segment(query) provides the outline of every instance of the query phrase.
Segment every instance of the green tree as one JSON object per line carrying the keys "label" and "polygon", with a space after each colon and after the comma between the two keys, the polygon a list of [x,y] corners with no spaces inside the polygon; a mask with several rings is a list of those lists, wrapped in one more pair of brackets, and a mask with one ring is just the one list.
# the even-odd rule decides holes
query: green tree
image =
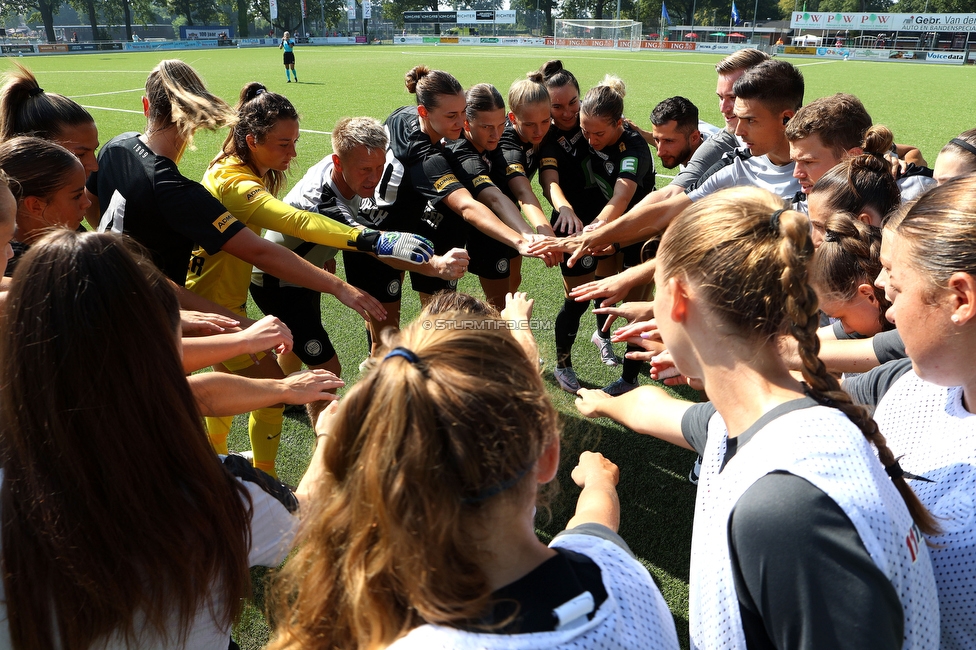
{"label": "green tree", "polygon": [[504,4],[503,0],[464,0],[454,5],[457,10],[499,10],[504,8]]}
{"label": "green tree", "polygon": [[53,22],[54,16],[58,11],[61,3],[56,0],[0,0],[0,15],[8,16],[13,15],[26,15],[29,22],[36,22],[38,16],[44,26],[47,43],[55,43],[56,39]]}
{"label": "green tree", "polygon": [[165,0],[164,7],[173,15],[183,16],[186,20],[186,25],[192,26],[196,24],[206,24],[215,18],[217,14],[216,6],[212,0]]}
{"label": "green tree", "polygon": [[402,29],[404,25],[403,16],[403,12],[408,11],[412,11],[427,10],[434,11],[438,10],[438,4],[437,0],[392,0],[383,3],[383,16],[387,19],[393,22],[397,29]]}
{"label": "green tree", "polygon": [[527,13],[532,14],[538,9],[544,16],[544,23],[541,27],[543,34],[553,35],[553,15],[559,6],[558,0],[511,0],[510,7]]}
{"label": "green tree", "polygon": [[152,0],[99,0],[99,7],[105,24],[121,24],[125,26],[126,32],[126,40],[132,41],[133,27],[134,23],[145,25],[160,22],[162,19],[159,14],[165,11],[164,7],[154,4]]}
{"label": "green tree", "polygon": [[69,5],[78,12],[79,16],[83,14],[87,14],[92,33],[92,40],[99,40],[98,29],[98,17],[94,0],[68,0]]}

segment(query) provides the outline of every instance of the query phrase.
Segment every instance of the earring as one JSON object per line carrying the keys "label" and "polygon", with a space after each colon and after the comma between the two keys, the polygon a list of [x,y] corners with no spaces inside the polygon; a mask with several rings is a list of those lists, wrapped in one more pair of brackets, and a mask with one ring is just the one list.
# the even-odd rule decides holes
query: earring
{"label": "earring", "polygon": [[956,324],[958,324],[960,320],[960,317],[957,315],[952,315],[951,317],[951,321]]}

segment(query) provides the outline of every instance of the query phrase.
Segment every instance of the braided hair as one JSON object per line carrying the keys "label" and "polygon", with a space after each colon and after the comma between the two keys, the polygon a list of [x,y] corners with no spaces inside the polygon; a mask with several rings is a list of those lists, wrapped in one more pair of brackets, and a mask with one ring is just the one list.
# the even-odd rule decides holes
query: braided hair
{"label": "braided hair", "polygon": [[817,295],[809,283],[808,270],[814,252],[809,221],[803,214],[785,208],[781,199],[764,190],[751,187],[738,187],[722,191],[695,203],[673,221],[665,233],[657,258],[661,273],[666,277],[684,276],[695,284],[702,299],[732,333],[762,345],[771,344],[783,333],[797,339],[803,374],[809,395],[819,403],[842,411],[877,449],[878,456],[904,500],[916,524],[925,534],[934,534],[939,527],[906,482],[886,441],[865,407],[854,404],[819,357],[820,341],[817,335],[819,316]]}

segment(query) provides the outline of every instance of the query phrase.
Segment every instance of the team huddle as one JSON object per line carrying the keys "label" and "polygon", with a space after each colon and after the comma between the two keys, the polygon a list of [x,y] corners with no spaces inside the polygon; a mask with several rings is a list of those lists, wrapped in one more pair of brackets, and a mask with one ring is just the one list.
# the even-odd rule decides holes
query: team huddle
{"label": "team huddle", "polygon": [[[274,580],[272,648],[678,648],[675,623],[653,579],[619,535],[618,467],[599,453],[584,452],[571,476],[581,489],[575,515],[548,546],[534,529],[538,492],[559,468],[559,418],[547,395],[531,321],[535,301],[520,290],[523,257],[560,267],[565,300],[555,318],[553,379],[586,417],[602,417],[699,453],[689,478],[698,488],[691,553],[689,627],[692,648],[976,648],[976,415],[976,339],[976,128],[951,138],[933,165],[873,120],[857,96],[841,93],[804,102],[804,77],[794,65],[745,48],[717,63],[717,93],[725,125],[709,126],[684,96],[658,102],[649,131],[624,115],[625,83],[611,75],[586,92],[559,60],[549,61],[502,93],[489,83],[465,88],[448,72],[416,66],[404,78],[417,102],[385,118],[347,117],[333,126],[332,152],[287,188],[299,133],[299,113],[288,99],[256,82],[245,84],[234,107],[210,92],[194,69],[180,60],[161,61],[146,79],[146,130],[117,135],[101,147],[94,118],[72,99],[41,89],[31,71],[17,65],[0,89],[0,243],[5,247],[0,346],[0,515],[3,579],[0,647],[225,647],[250,589],[249,566],[275,566],[296,549]],[[360,380],[339,400],[342,366],[321,318],[324,293],[362,316],[369,345]],[[310,465],[295,489],[279,483],[275,472],[285,404],[306,405],[317,438]],[[621,375],[602,390],[583,388],[573,366],[574,344],[591,299],[598,324],[586,349]],[[182,175],[178,166],[196,131],[229,129],[200,183]],[[647,362],[655,379],[704,391],[695,404],[638,381]],[[250,452],[231,454],[227,441],[232,418],[249,412]],[[406,273],[423,309],[414,323],[400,323]],[[478,275],[484,300],[455,290],[465,272]],[[675,180],[658,190],[651,147]],[[288,34],[282,41],[288,81],[297,76]],[[249,295],[265,316],[253,322],[245,309]]]}

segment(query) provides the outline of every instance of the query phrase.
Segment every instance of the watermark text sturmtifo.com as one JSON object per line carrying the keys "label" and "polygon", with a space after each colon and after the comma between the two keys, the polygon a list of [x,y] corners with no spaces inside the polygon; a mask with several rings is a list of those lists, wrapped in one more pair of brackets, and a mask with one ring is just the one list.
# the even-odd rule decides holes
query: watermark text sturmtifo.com
{"label": "watermark text sturmtifo.com", "polygon": [[478,330],[553,330],[556,323],[552,320],[535,319],[516,321],[489,318],[473,320],[461,319],[431,319],[423,321],[422,327],[427,330],[442,330],[455,329]]}

